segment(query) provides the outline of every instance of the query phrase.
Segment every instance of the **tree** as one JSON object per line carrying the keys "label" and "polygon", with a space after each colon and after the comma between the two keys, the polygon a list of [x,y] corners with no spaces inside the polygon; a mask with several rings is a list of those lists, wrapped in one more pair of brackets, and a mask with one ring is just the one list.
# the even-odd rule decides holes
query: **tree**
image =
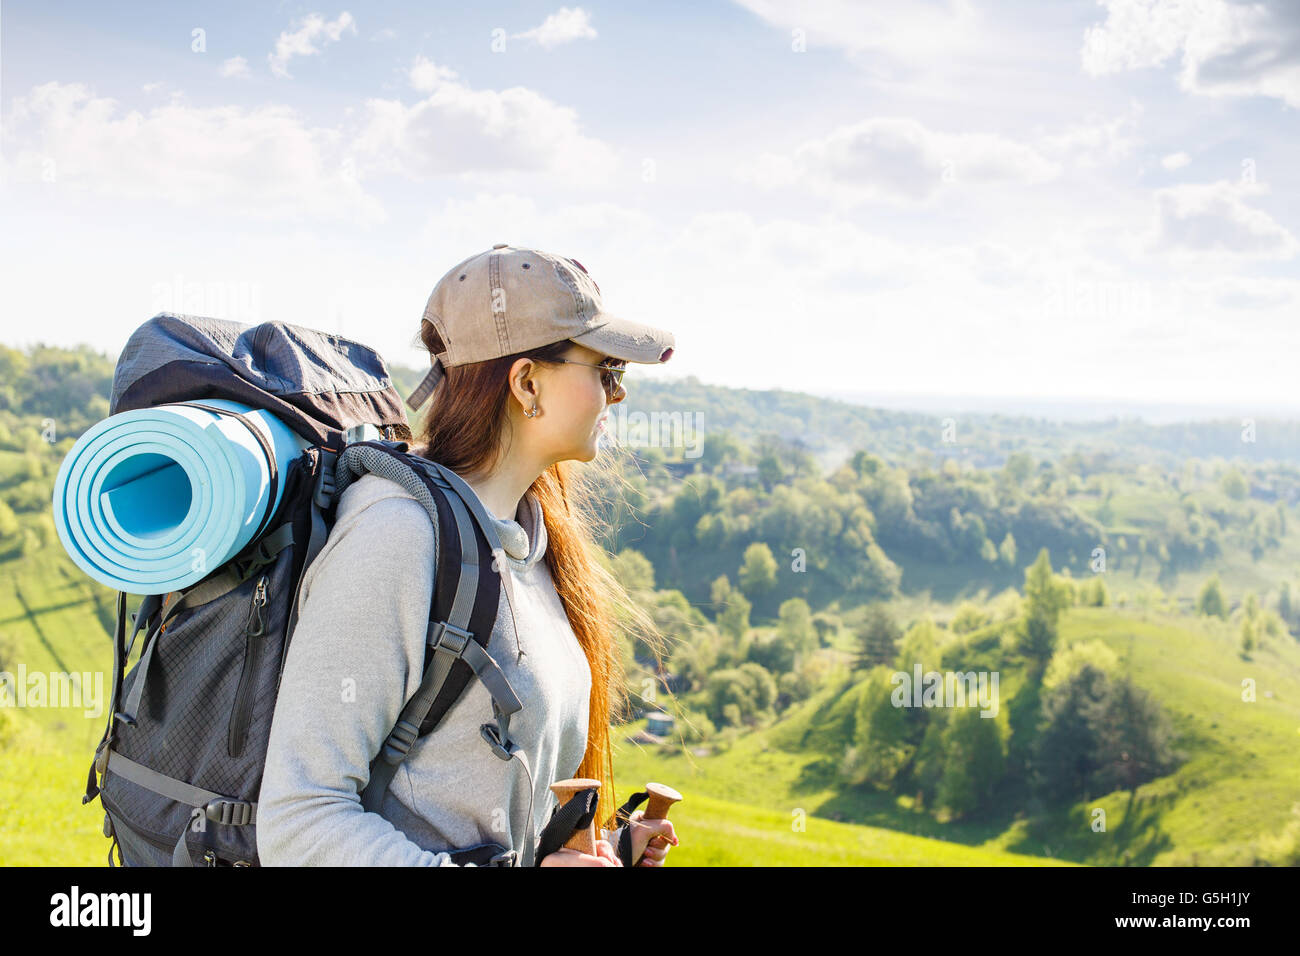
{"label": "tree", "polygon": [[1242,620],[1240,643],[1242,652],[1248,654],[1254,650],[1257,645],[1257,630],[1254,619],[1248,617]]}
{"label": "tree", "polygon": [[709,677],[706,687],[709,717],[717,723],[734,725],[753,718],[772,707],[777,695],[776,683],[771,674],[757,663],[750,661],[742,664],[737,668],[718,671]]}
{"label": "tree", "polygon": [[1198,613],[1208,616],[1217,616],[1223,619],[1227,618],[1227,609],[1217,571],[1204,584],[1198,597],[1197,604]]}
{"label": "tree", "polygon": [[884,463],[882,459],[864,450],[859,450],[851,457],[851,466],[858,475],[864,477],[873,476],[882,469]]}
{"label": "tree", "polygon": [[704,442],[700,460],[700,468],[707,473],[712,473],[728,461],[743,460],[744,450],[739,441],[729,432],[725,430],[709,433],[708,441]]}
{"label": "tree", "polygon": [[747,596],[754,597],[762,594],[772,589],[776,583],[777,564],[768,545],[763,542],[753,542],[745,549],[742,566],[739,571],[740,586]]}
{"label": "tree", "polygon": [[1118,672],[1120,663],[1119,658],[1104,641],[1097,639],[1077,641],[1059,650],[1053,657],[1045,673],[1042,684],[1044,690],[1051,690],[1063,683],[1086,664],[1109,676]]}
{"label": "tree", "polygon": [[1225,471],[1220,480],[1220,485],[1225,494],[1234,500],[1242,500],[1246,497],[1248,489],[1245,478],[1237,468],[1233,467]]}
{"label": "tree", "polygon": [[1015,452],[1008,457],[1003,470],[1007,478],[1016,486],[1022,486],[1033,472],[1033,459],[1027,454],[1023,452]]}
{"label": "tree", "polygon": [[1064,682],[1045,695],[1043,701],[1044,726],[1035,743],[1032,772],[1035,790],[1050,805],[1066,803],[1085,795],[1097,767],[1097,745],[1095,729],[1107,692],[1105,674],[1086,663]]}
{"label": "tree", "polygon": [[1154,700],[1126,677],[1114,680],[1087,662],[1045,696],[1043,708],[1047,723],[1035,747],[1034,781],[1041,795],[1054,805],[1124,789],[1134,791],[1138,786],[1171,770],[1179,757],[1171,750],[1172,730],[1167,716]]}
{"label": "tree", "polygon": [[1017,553],[1016,544],[1012,534],[1009,530],[1003,539],[999,548],[999,556],[1003,564],[1010,568],[1014,567],[1016,563]]}
{"label": "tree", "polygon": [[22,382],[27,372],[27,358],[23,353],[0,345],[0,409],[17,413],[20,409],[24,392]]}
{"label": "tree", "polygon": [[1058,580],[1053,573],[1047,549],[1043,547],[1034,563],[1025,572],[1025,613],[1016,636],[1016,650],[1033,664],[1039,678],[1055,650],[1059,615],[1070,603],[1070,592],[1065,582]]}
{"label": "tree", "polygon": [[785,473],[780,460],[773,450],[768,450],[761,454],[758,461],[758,476],[764,488],[770,490],[782,481]]}
{"label": "tree", "polygon": [[943,735],[944,760],[942,777],[939,783],[937,797],[939,804],[946,807],[958,818],[967,818],[989,808],[996,787],[1003,775],[1005,759],[1000,728],[996,719],[981,717],[978,708],[967,707],[955,709]]}
{"label": "tree", "polygon": [[727,596],[725,606],[717,618],[717,624],[723,631],[737,640],[742,639],[750,627],[750,616],[752,605],[742,592],[736,589],[731,589]]}
{"label": "tree", "polygon": [[868,606],[862,630],[859,635],[860,650],[856,663],[857,667],[872,667],[878,665],[892,665],[898,653],[898,642],[902,635],[901,630],[884,605],[877,603]]}
{"label": "tree", "polygon": [[625,589],[632,593],[653,591],[655,586],[655,574],[653,564],[643,554],[633,549],[623,549],[612,560],[612,569],[614,576]]}
{"label": "tree", "polygon": [[802,598],[791,598],[780,604],[777,631],[778,638],[787,643],[794,649],[796,664],[816,648],[816,632],[813,626],[811,610],[806,600]]}
{"label": "tree", "polygon": [[1254,591],[1248,591],[1243,598],[1243,613],[1246,618],[1253,620],[1258,616],[1260,608],[1258,597]]}
{"label": "tree", "polygon": [[1277,607],[1278,614],[1289,631],[1296,631],[1297,609],[1290,582],[1284,581],[1281,586]]}
{"label": "tree", "polygon": [[819,612],[813,616],[812,623],[817,635],[818,647],[830,646],[831,636],[839,630],[842,624],[840,618],[826,612]]}
{"label": "tree", "polygon": [[923,672],[935,669],[940,662],[939,641],[939,634],[932,619],[927,616],[916,621],[903,635],[895,662],[899,670],[912,671],[917,663],[921,664]]}
{"label": "tree", "polygon": [[916,749],[909,741],[908,708],[893,706],[893,687],[888,668],[875,668],[860,688],[853,735],[853,744],[846,754],[842,772],[845,779],[852,785],[868,784],[879,787],[889,787]]}
{"label": "tree", "polygon": [[1098,575],[1081,586],[1081,596],[1082,602],[1085,606],[1104,607],[1110,604],[1109,591],[1102,576]]}
{"label": "tree", "polygon": [[726,606],[727,600],[732,592],[733,588],[728,577],[724,574],[715,578],[710,587],[710,600],[716,614],[720,614]]}
{"label": "tree", "polygon": [[776,632],[752,641],[747,648],[747,660],[756,663],[772,674],[779,675],[794,671],[796,663],[796,648],[792,643],[784,639]]}
{"label": "tree", "polygon": [[969,633],[979,629],[991,623],[991,615],[983,608],[969,601],[964,601],[956,610],[950,626],[953,633],[959,635]]}
{"label": "tree", "polygon": [[1177,763],[1177,755],[1172,749],[1173,730],[1169,719],[1153,698],[1125,676],[1111,682],[1098,732],[1098,774],[1093,786],[1097,794],[1119,789],[1134,791],[1143,783],[1169,772]]}

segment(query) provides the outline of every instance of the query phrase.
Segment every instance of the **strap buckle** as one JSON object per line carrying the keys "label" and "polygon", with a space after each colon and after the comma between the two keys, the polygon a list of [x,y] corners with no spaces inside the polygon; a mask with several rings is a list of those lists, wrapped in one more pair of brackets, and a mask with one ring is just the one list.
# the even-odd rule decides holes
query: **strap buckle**
{"label": "strap buckle", "polygon": [[508,849],[492,856],[486,866],[503,866],[512,867],[516,866],[519,852],[513,849]]}
{"label": "strap buckle", "polygon": [[404,719],[399,719],[395,726],[388,736],[382,750],[383,759],[388,763],[395,766],[401,763],[418,737],[419,727]]}
{"label": "strap buckle", "polygon": [[337,454],[326,449],[321,449],[319,470],[313,496],[314,503],[323,511],[328,510],[331,505],[336,488],[334,471],[337,460]]}
{"label": "strap buckle", "polygon": [[481,735],[491,748],[494,755],[503,760],[508,761],[512,759],[512,754],[503,746],[497,725],[490,723],[483,723],[480,729]]}
{"label": "strap buckle", "polygon": [[108,761],[108,754],[111,744],[111,740],[106,737],[96,750],[94,761],[94,768],[96,772],[102,776],[106,772]]}
{"label": "strap buckle", "polygon": [[472,632],[464,629],[445,621],[432,622],[429,630],[428,643],[436,652],[444,649],[456,657],[461,657],[466,647],[473,638]]}
{"label": "strap buckle", "polygon": [[247,801],[218,798],[211,801],[203,808],[207,818],[224,825],[242,826],[250,823],[253,818],[253,804]]}

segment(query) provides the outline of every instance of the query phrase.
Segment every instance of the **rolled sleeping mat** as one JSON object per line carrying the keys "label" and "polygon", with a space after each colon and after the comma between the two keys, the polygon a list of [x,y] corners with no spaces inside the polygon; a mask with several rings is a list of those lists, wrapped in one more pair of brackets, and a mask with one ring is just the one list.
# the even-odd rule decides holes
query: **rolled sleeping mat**
{"label": "rolled sleeping mat", "polygon": [[234,556],[252,539],[266,515],[280,504],[289,466],[309,444],[267,411],[223,399],[202,399],[203,404],[240,413],[256,428],[273,451],[276,479],[272,484],[271,466],[261,442],[237,416],[172,403],[119,413],[99,422],[80,437],[61,464],[53,491],[54,522],[66,552],[87,575],[111,588],[135,595],[163,594],[195,584]]}

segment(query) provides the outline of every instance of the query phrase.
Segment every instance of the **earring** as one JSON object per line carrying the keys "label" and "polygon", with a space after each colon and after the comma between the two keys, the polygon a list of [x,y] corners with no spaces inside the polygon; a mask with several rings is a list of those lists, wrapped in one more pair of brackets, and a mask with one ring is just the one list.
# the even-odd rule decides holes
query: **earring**
{"label": "earring", "polygon": [[535,403],[531,411],[524,411],[525,416],[530,418],[535,417],[538,413],[538,409]]}

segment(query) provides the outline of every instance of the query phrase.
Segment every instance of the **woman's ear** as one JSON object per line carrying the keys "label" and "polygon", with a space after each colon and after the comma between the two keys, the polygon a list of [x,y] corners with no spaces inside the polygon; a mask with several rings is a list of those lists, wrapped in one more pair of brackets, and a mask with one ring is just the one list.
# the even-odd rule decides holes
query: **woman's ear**
{"label": "woman's ear", "polygon": [[523,358],[516,361],[511,367],[509,382],[512,393],[521,406],[521,410],[527,410],[535,403],[537,395],[535,376],[539,368],[538,364],[527,358]]}

